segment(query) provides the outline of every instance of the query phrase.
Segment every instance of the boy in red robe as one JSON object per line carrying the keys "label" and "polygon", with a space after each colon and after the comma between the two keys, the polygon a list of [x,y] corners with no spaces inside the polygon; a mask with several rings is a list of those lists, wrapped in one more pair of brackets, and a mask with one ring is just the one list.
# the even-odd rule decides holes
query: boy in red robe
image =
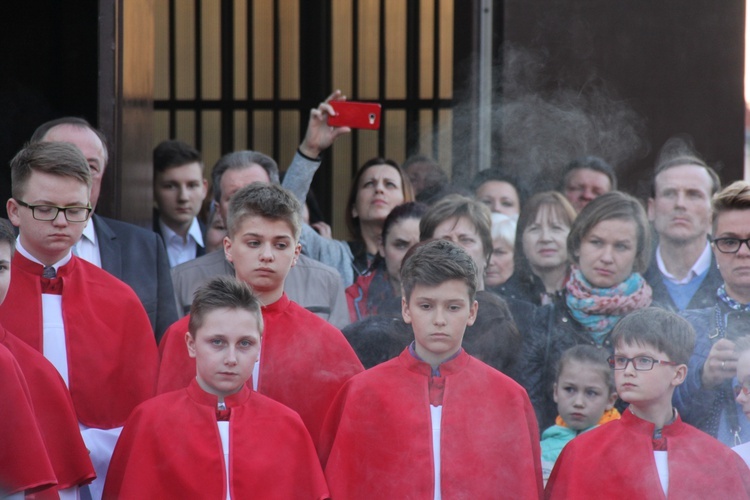
{"label": "boy in red robe", "polygon": [[6,204],[9,218],[20,230],[16,252],[12,260],[13,279],[6,299],[0,308],[0,323],[27,344],[42,353],[55,367],[69,388],[82,435],[98,477],[90,486],[91,497],[99,498],[110,457],[121,428],[133,408],[154,395],[158,363],[158,353],[146,312],[132,289],[106,272],[71,254],[71,248],[80,237],[91,212],[90,203],[91,173],[85,158],[77,147],[64,143],[47,142],[29,144],[11,161],[12,197]]}
{"label": "boy in red robe", "polygon": [[[27,384],[37,422],[45,444],[47,455],[55,473],[57,486],[37,493],[33,497],[38,499],[49,498],[76,498],[77,487],[91,482],[95,477],[95,473],[79,431],[77,419],[70,395],[62,379],[53,366],[38,352],[7,331],[0,324],[0,345],[4,346],[17,360]],[[15,236],[9,222],[0,219],[0,305],[5,298],[11,279],[10,265],[15,248]],[[8,399],[3,399],[5,405],[11,410],[15,405]],[[8,449],[12,447],[0,439]]]}
{"label": "boy in red robe", "polygon": [[[284,291],[284,280],[297,259],[301,249],[299,242],[301,227],[299,203],[292,194],[277,185],[254,183],[239,190],[230,201],[227,224],[228,235],[224,241],[224,250],[228,261],[234,264],[236,277],[250,286],[260,301],[265,328],[261,350],[252,378],[253,389],[287,406],[298,413],[316,444],[327,408],[344,382],[364,369],[342,333],[325,321],[288,299]],[[194,376],[196,363],[188,356],[183,343],[189,320],[189,316],[173,324],[166,332],[160,344],[162,355],[158,386],[158,393],[185,388]]]}
{"label": "boy in red robe", "polygon": [[564,448],[555,465],[546,488],[546,498],[750,498],[750,470],[736,453],[714,438],[684,423],[672,405],[673,391],[685,380],[688,360],[693,350],[696,333],[687,321],[676,314],[657,308],[645,308],[627,315],[616,326],[611,335],[615,354],[608,359],[615,372],[615,382],[620,399],[630,404],[620,419],[601,426],[577,437]]}
{"label": "boy in red robe", "polygon": [[245,383],[250,378],[260,350],[263,325],[259,302],[247,285],[233,278],[221,276],[214,279],[197,291],[191,309],[189,331],[184,337],[189,355],[195,362],[197,374],[188,387],[156,397],[140,405],[129,418],[116,448],[108,473],[104,497],[122,500],[148,498],[203,498],[221,500],[228,498],[272,498],[319,499],[328,498],[327,486],[311,439],[299,416],[287,407],[251,390]]}
{"label": "boy in red robe", "polygon": [[461,346],[465,329],[475,321],[478,306],[474,298],[477,286],[477,267],[464,249],[446,240],[435,240],[414,247],[413,255],[406,257],[401,271],[403,319],[413,327],[415,340],[399,357],[378,365],[348,381],[337,396],[328,413],[321,436],[320,454],[332,497],[344,499],[419,498],[542,498],[542,490],[539,438],[535,415],[525,390],[511,379],[467,354]]}

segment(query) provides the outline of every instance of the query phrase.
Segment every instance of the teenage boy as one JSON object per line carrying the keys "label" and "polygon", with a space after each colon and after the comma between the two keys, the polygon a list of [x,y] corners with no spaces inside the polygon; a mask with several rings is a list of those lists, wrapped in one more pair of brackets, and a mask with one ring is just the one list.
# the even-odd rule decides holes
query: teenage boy
{"label": "teenage boy", "polygon": [[615,382],[620,399],[630,404],[621,418],[580,435],[564,448],[552,472],[546,491],[546,498],[747,498],[750,494],[750,471],[739,456],[715,439],[683,422],[672,404],[673,391],[684,381],[688,370],[687,363],[695,341],[695,332],[687,321],[674,313],[652,307],[635,311],[619,321],[611,335],[614,352],[609,361],[615,372]]}
{"label": "teenage boy", "polygon": [[161,395],[139,406],[128,420],[114,454],[107,478],[104,498],[120,499],[161,498],[328,498],[327,486],[310,437],[299,416],[287,407],[251,390],[246,384],[251,375],[260,350],[263,327],[260,304],[247,285],[232,277],[216,277],[197,291],[192,306],[188,332],[183,337],[189,356],[195,360],[196,374],[187,388]]}
{"label": "teenage boy", "polygon": [[13,279],[6,299],[0,308],[0,323],[33,348],[41,352],[55,367],[69,388],[85,443],[97,473],[97,479],[90,487],[93,498],[100,497],[107,466],[121,427],[134,407],[153,396],[158,366],[158,355],[148,317],[133,290],[118,279],[72,254],[71,248],[79,239],[92,210],[90,203],[91,175],[85,158],[75,146],[60,142],[36,142],[21,150],[11,162],[12,198],[6,203],[10,221],[21,230],[12,263]]}
{"label": "teenage boy", "polygon": [[168,140],[160,143],[153,151],[154,178],[153,182],[155,209],[153,228],[164,239],[171,268],[205,254],[205,245],[204,241],[205,227],[197,218],[207,193],[208,185],[207,181],[203,176],[203,164],[199,152],[191,146],[179,140]]}
{"label": "teenage boy", "polygon": [[[224,252],[227,260],[233,264],[237,278],[250,285],[263,306],[262,311],[265,328],[260,356],[255,365],[252,379],[253,389],[291,408],[299,414],[316,444],[327,408],[343,383],[363,369],[356,355],[339,330],[289,299],[284,292],[285,279],[300,254],[299,236],[301,228],[299,203],[292,194],[275,184],[254,183],[239,190],[230,200],[227,224],[228,235],[224,241]],[[186,316],[169,328],[160,345],[162,357],[158,386],[158,393],[185,388],[194,376],[196,363],[186,355],[183,343],[190,316]]]}
{"label": "teenage boy", "polygon": [[397,357],[354,377],[344,385],[329,410],[321,436],[320,455],[333,498],[542,498],[539,436],[535,416],[526,392],[508,377],[470,356],[460,347],[465,329],[475,321],[478,307],[474,298],[477,286],[477,268],[470,256],[458,246],[448,241],[437,240],[419,245],[411,256],[406,258],[401,271],[403,320],[414,328],[414,342]]}
{"label": "teenage boy", "polygon": [[[0,345],[7,349],[15,357],[26,381],[34,412],[46,449],[47,455],[55,473],[57,484],[48,494],[64,499],[76,498],[78,487],[91,482],[96,476],[87,450],[81,437],[73,403],[64,382],[55,368],[43,355],[9,332],[0,325]],[[0,218],[0,305],[4,300],[11,281],[11,262],[15,249],[15,235],[9,222]],[[10,397],[5,397],[1,399],[6,409],[15,415],[17,407]],[[3,416],[4,427],[15,433],[18,428]],[[6,451],[13,452],[14,445],[9,441],[0,438]],[[3,375],[1,385],[11,384],[10,379]],[[0,495],[5,481],[0,477]],[[0,457],[0,464],[11,464]],[[14,439],[24,435],[14,433]],[[39,465],[35,461],[34,468]]]}

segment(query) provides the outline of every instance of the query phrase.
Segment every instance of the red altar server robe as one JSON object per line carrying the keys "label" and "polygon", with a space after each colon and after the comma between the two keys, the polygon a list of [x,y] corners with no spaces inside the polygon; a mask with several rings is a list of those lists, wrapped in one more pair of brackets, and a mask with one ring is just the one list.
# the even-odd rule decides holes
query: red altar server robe
{"label": "red altar server robe", "polygon": [[57,486],[36,494],[34,498],[59,498],[56,491],[86,484],[95,479],[95,472],[79,430],[78,423],[72,401],[64,382],[53,365],[41,354],[7,331],[0,324],[0,344],[6,347],[17,360],[27,383],[37,422],[43,438],[49,459],[53,467],[57,481]]}
{"label": "red altar server robe", "polygon": [[197,498],[223,500],[227,498],[224,453],[217,424],[217,415],[229,413],[229,474],[230,494],[232,499],[255,498],[328,499],[328,489],[311,439],[298,415],[284,406],[243,386],[241,391],[224,399],[228,411],[217,412],[217,397],[202,390],[194,379],[187,388],[161,395],[139,406],[128,420],[115,449],[106,480],[104,498],[125,500],[146,498],[175,499]]}
{"label": "red altar server robe", "polygon": [[[154,395],[158,364],[158,353],[148,317],[138,298],[130,287],[108,273],[73,255],[69,262],[59,268],[56,279],[62,281],[62,310],[66,339],[69,389],[79,421],[88,427],[109,429],[122,426],[133,408]],[[0,307],[0,323],[15,335],[39,352],[44,352],[42,320],[41,285],[43,265],[32,262],[16,251],[11,264],[12,278],[7,297]]]}
{"label": "red altar server robe", "polygon": [[461,351],[458,356],[439,365],[440,377],[431,376],[431,367],[413,356],[407,347],[399,357],[372,368],[347,382],[337,396],[328,413],[321,437],[321,459],[333,499],[434,498],[434,470],[430,405],[442,405],[440,444],[441,479],[440,484],[442,497],[448,499],[541,498],[543,494],[539,438],[535,415],[525,390],[505,375]]}
{"label": "red altar server robe", "polygon": [[[556,463],[546,487],[546,498],[616,498],[665,499],[654,458],[653,434],[655,425],[626,410],[621,418],[580,435],[566,445]],[[663,428],[662,435],[666,439],[669,475],[668,498],[683,499],[702,499],[715,498],[730,499],[750,498],[750,469],[736,453],[712,437],[683,422],[679,416],[673,423]]]}
{"label": "red altar server robe", "polygon": [[55,474],[47,455],[46,448],[33,411],[31,399],[26,382],[17,361],[7,348],[0,344],[0,424],[0,488],[0,497],[29,490],[40,490],[54,486],[56,482]]}
{"label": "red altar server robe", "polygon": [[[339,330],[317,316],[291,301],[284,293],[278,301],[262,308],[264,327],[261,347],[258,392],[294,410],[299,414],[316,444],[327,409],[341,386],[350,378],[364,369],[353,350]],[[163,337],[160,346],[162,357],[157,391],[161,393],[186,387],[196,375],[195,360],[188,356],[184,337],[188,329],[189,315],[171,325]]]}

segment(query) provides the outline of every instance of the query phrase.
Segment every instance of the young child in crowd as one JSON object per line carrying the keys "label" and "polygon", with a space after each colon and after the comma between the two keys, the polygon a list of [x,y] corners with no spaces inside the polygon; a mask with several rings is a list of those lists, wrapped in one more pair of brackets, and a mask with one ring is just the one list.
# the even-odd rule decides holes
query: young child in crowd
{"label": "young child in crowd", "polygon": [[[34,491],[37,499],[51,498],[65,500],[77,498],[78,488],[92,481],[96,474],[80,433],[73,403],[64,382],[53,365],[41,354],[0,325],[0,350],[8,350],[17,363],[28,388],[28,393],[35,418],[29,419],[24,412],[25,404],[21,401],[15,401],[9,394],[13,389],[15,376],[9,371],[0,376],[1,386],[8,391],[0,399],[3,403],[0,407],[9,413],[0,416],[0,421],[4,422],[3,428],[9,430],[12,437],[0,436],[0,470],[0,497],[4,498],[11,483],[4,472],[19,480],[34,469],[36,473],[45,471],[45,457],[34,456],[30,466],[20,457],[21,451],[36,453],[33,439],[26,434],[25,428],[31,426],[38,427],[46,449],[46,454],[54,472],[57,485],[42,492]],[[0,304],[3,302],[11,282],[11,262],[15,249],[15,236],[9,221],[0,219]]]}
{"label": "young child in crowd", "polygon": [[673,313],[658,308],[644,308],[629,314],[619,321],[611,335],[614,355],[609,358],[619,396],[630,405],[621,418],[580,435],[564,448],[553,470],[546,488],[546,498],[747,498],[750,494],[750,470],[738,455],[715,439],[683,422],[671,404],[673,392],[685,379],[688,361],[695,341],[695,332],[687,321]]}
{"label": "young child in crowd", "polygon": [[196,361],[196,376],[187,388],[161,395],[139,406],[128,420],[115,450],[108,474],[104,497],[115,499],[166,498],[328,498],[327,486],[311,439],[298,414],[279,403],[253,391],[246,385],[260,350],[263,323],[260,304],[247,285],[229,277],[217,277],[197,291],[192,305],[188,332],[184,338],[189,356]]}
{"label": "young child in crowd", "polygon": [[333,498],[541,498],[542,489],[538,432],[535,416],[526,392],[508,377],[470,356],[460,347],[466,327],[475,321],[478,307],[474,298],[477,286],[477,268],[470,256],[458,246],[444,239],[421,244],[406,258],[401,271],[403,320],[413,326],[414,342],[397,357],[354,377],[344,385],[329,410],[321,436],[320,455]]}
{"label": "young child in crowd", "polygon": [[[262,305],[262,313],[265,326],[261,351],[252,376],[252,387],[259,392],[289,407],[299,414],[316,444],[328,407],[343,383],[364,368],[340,331],[308,310],[289,300],[284,291],[284,282],[300,253],[299,237],[301,229],[299,203],[293,195],[278,185],[253,183],[237,191],[231,198],[227,223],[228,235],[223,242],[226,259],[234,265],[236,277],[250,286]],[[195,376],[195,361],[187,356],[184,346],[184,337],[188,329],[190,315],[170,326],[159,345],[162,355],[157,392],[161,393],[186,387]]]}
{"label": "young child in crowd", "polygon": [[[735,393],[736,401],[742,408],[743,413],[750,419],[750,336],[745,336],[735,340],[735,351],[737,358],[736,364],[737,368],[736,370]],[[734,451],[738,453],[750,467],[750,441],[734,447]]]}
{"label": "young child in crowd", "polygon": [[553,397],[559,412],[555,425],[548,428],[542,433],[541,447],[543,479],[547,480],[556,460],[567,443],[580,434],[612,420],[620,418],[620,413],[613,407],[617,397],[612,371],[607,360],[608,351],[589,345],[577,345],[565,351],[558,364],[556,381],[554,385]]}

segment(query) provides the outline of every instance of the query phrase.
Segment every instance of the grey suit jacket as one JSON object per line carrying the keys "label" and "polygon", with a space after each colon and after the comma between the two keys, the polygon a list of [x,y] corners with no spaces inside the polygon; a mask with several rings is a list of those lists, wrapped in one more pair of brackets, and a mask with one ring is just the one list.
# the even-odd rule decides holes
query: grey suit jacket
{"label": "grey suit jacket", "polygon": [[148,315],[158,342],[166,329],[178,319],[174,298],[174,291],[171,279],[169,263],[164,244],[159,236],[153,232],[128,223],[95,215],[92,217],[103,269],[128,284],[135,292],[141,301]]}
{"label": "grey suit jacket", "polygon": [[[349,313],[340,277],[336,270],[301,254],[297,263],[290,271],[284,284],[284,290],[289,299],[297,303],[340,329],[349,324]],[[224,251],[220,249],[172,268],[172,276],[175,292],[176,305],[180,316],[188,315],[195,290],[215,276],[235,274],[232,264],[225,259]]]}

